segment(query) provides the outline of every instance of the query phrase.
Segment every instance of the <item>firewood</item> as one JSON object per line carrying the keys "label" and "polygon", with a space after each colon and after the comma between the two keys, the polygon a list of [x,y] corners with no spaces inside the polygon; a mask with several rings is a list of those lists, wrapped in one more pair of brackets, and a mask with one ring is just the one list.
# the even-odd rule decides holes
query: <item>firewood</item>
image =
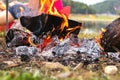
{"label": "firewood", "polygon": [[30,35],[30,34],[21,30],[12,28],[12,29],[9,30],[6,35],[6,41],[7,47],[13,47],[17,46],[30,45],[29,41],[28,43],[28,39]]}
{"label": "firewood", "polygon": [[[20,19],[22,26],[25,27],[32,32],[34,33],[32,34],[36,34],[34,35],[41,37],[39,36],[43,37],[43,35],[48,34],[46,33],[50,32],[51,36],[58,35],[59,38],[62,37],[64,38],[67,34],[68,32],[76,34],[78,34],[82,25],[82,23],[71,20],[68,19],[68,25],[69,23],[68,27],[70,28],[74,28],[76,29],[72,31],[66,30],[68,29],[65,25],[63,31],[60,30],[60,28],[64,20],[63,18],[56,16],[45,14],[41,14],[41,15],[33,17],[27,16],[22,16]],[[75,28],[76,27],[78,28]]]}
{"label": "firewood", "polygon": [[102,33],[102,38],[100,39],[100,43],[103,48],[105,52],[119,52],[120,50],[120,18],[119,18],[115,20],[111,23],[104,29],[107,29],[103,32]]}

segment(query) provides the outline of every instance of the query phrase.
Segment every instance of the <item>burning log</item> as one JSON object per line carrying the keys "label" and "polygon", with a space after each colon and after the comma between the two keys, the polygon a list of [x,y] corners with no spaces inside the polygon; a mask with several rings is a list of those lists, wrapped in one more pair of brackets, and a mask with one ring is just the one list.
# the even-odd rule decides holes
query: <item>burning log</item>
{"label": "burning log", "polygon": [[[26,27],[26,28],[35,34],[36,36],[43,37],[44,34],[45,36],[48,32],[52,38],[54,35],[58,35],[59,38],[64,38],[71,33],[76,34],[78,34],[82,25],[83,24],[72,20],[65,20],[68,22],[65,22],[64,18],[51,15],[47,14],[41,14],[41,15],[33,17],[27,16],[22,16],[20,19],[22,26]],[[67,24],[68,24],[68,26],[64,25]]]}
{"label": "burning log", "polygon": [[100,43],[103,48],[105,52],[115,52],[120,51],[120,18],[117,19],[113,21],[113,22],[108,25],[102,33],[102,38],[100,39]]}
{"label": "burning log", "polygon": [[31,45],[30,44],[29,39],[31,36],[32,35],[27,32],[17,29],[13,29],[15,28],[11,29],[7,32],[6,39],[6,43],[8,47],[22,46],[26,45],[27,46]]}

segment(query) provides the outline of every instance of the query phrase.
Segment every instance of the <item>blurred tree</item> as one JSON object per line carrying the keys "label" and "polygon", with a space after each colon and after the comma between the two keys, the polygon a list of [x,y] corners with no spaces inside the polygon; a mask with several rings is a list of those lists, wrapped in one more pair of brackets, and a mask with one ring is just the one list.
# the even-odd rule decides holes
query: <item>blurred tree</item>
{"label": "blurred tree", "polygon": [[71,12],[74,13],[87,14],[94,14],[95,12],[96,11],[89,6],[83,3],[70,0],[61,0],[63,1],[63,5],[65,6],[69,6],[67,5],[71,6]]}
{"label": "blurred tree", "polygon": [[108,13],[115,14],[119,13],[120,9],[120,0],[105,0],[104,2],[98,3],[94,5],[92,5],[90,6],[96,10],[96,13],[100,14],[103,13]]}

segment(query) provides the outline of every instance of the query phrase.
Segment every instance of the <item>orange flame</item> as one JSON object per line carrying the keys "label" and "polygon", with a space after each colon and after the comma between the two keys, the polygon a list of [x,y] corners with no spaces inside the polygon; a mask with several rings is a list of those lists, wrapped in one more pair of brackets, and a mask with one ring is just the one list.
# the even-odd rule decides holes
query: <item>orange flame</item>
{"label": "orange flame", "polygon": [[97,42],[99,47],[100,47],[101,50],[103,50],[103,48],[100,43],[100,41],[103,37],[102,33],[105,33],[106,31],[106,29],[102,28],[101,27],[101,32],[99,34],[98,38],[96,39],[96,43]]}
{"label": "orange flame", "polygon": [[29,41],[30,45],[34,46],[38,46],[37,45],[33,43],[30,36],[28,38],[28,43]]}
{"label": "orange flame", "polygon": [[[61,32],[66,28],[68,28],[69,23],[68,25],[68,20],[67,16],[62,13],[59,12],[55,7],[53,8],[54,3],[58,0],[40,0],[40,4],[41,6],[39,10],[39,12],[45,12],[47,14],[54,15],[60,17],[64,18],[63,19],[63,21],[60,28],[59,27],[60,31]],[[56,30],[54,29],[54,27],[52,31]],[[59,39],[62,40],[62,38]],[[52,1],[52,2],[51,3],[51,1]],[[71,29],[72,31],[72,28]]]}
{"label": "orange flame", "polygon": [[[42,6],[40,7],[39,12],[45,12],[46,14],[50,14],[51,15],[61,16],[61,15],[55,7],[53,11],[52,8],[56,0],[51,0],[51,1],[50,0],[40,0],[40,5]],[[52,2],[51,2],[52,1]]]}
{"label": "orange flame", "polygon": [[[40,7],[39,12],[45,12],[47,14],[58,16],[63,18],[64,19],[60,29],[61,29],[62,32],[64,28],[64,27],[68,27],[68,21],[67,16],[63,15],[65,14],[59,13],[59,11],[54,7],[53,11],[52,8],[53,6],[56,1],[57,0],[51,0],[53,2],[50,2],[50,0],[44,0],[40,0],[41,9]],[[48,10],[45,10],[46,9]]]}
{"label": "orange flame", "polygon": [[106,29],[102,28],[101,29],[102,32],[106,32]]}

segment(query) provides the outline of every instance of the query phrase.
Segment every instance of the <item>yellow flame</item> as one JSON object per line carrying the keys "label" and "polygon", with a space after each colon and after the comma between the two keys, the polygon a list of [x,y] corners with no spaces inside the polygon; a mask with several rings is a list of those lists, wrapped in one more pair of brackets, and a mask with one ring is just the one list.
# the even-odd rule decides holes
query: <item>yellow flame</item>
{"label": "yellow flame", "polygon": [[59,41],[63,41],[63,38],[60,38]]}
{"label": "yellow flame", "polygon": [[102,32],[106,32],[106,29],[102,28],[101,29]]}
{"label": "yellow flame", "polygon": [[53,5],[55,2],[55,0],[52,0],[51,4],[49,4],[49,7],[47,11],[48,14],[54,14],[54,12],[52,10]]}
{"label": "yellow flame", "polygon": [[66,36],[67,38],[69,34],[77,29],[81,28],[79,27],[81,26],[77,26],[73,28],[68,28],[67,30],[68,32]]}
{"label": "yellow flame", "polygon": [[50,39],[51,37],[49,34],[46,39]]}
{"label": "yellow flame", "polygon": [[96,41],[100,49],[103,50],[103,48],[100,43],[100,39],[96,39]]}
{"label": "yellow flame", "polygon": [[28,42],[33,46],[37,46],[37,45],[33,43],[30,37],[28,37]]}
{"label": "yellow flame", "polygon": [[75,30],[80,28],[80,26],[77,26],[73,28],[68,28],[67,31],[69,31],[73,32]]}
{"label": "yellow flame", "polygon": [[96,41],[98,45],[101,50],[104,50],[100,43],[101,39],[103,38],[103,34],[102,33],[106,32],[106,29],[102,28],[101,29],[101,33],[100,31],[98,38],[97,36]]}
{"label": "yellow flame", "polygon": [[[64,36],[64,37],[67,37],[72,32],[78,28],[80,28],[80,26],[77,26],[73,28],[69,28],[68,17],[65,15],[61,13],[57,10],[57,8],[54,7],[53,9],[53,6],[55,2],[56,2],[57,0],[52,0],[50,1],[50,0],[40,0],[40,5],[42,6],[40,8],[39,10],[40,12],[45,12],[46,14],[54,15],[63,18],[63,21],[62,24],[61,24],[59,29],[60,29],[60,34],[65,28],[67,31],[66,31],[67,33],[66,33],[66,36]],[[54,25],[53,26],[52,32],[55,30]],[[63,37],[62,37],[59,39],[61,41],[63,40]],[[52,37],[51,36],[48,36],[47,39]],[[45,10],[46,8],[47,10]],[[51,1],[52,1],[52,2]]]}
{"label": "yellow flame", "polygon": [[68,21],[67,17],[63,14],[61,14],[63,19],[63,21],[61,25],[61,30],[62,32],[65,27],[68,28]]}
{"label": "yellow flame", "polygon": [[53,27],[52,30],[52,32],[56,29]]}
{"label": "yellow flame", "polygon": [[41,6],[39,10],[39,12],[44,12],[45,8],[47,8],[46,12],[45,13],[47,14],[59,16],[61,17],[61,15],[55,7],[52,11],[52,8],[54,4],[56,1],[57,0],[52,0],[52,2],[51,2],[48,0],[40,0],[40,4]]}
{"label": "yellow flame", "polygon": [[40,7],[39,11],[43,11],[45,4],[46,0],[40,0]]}

